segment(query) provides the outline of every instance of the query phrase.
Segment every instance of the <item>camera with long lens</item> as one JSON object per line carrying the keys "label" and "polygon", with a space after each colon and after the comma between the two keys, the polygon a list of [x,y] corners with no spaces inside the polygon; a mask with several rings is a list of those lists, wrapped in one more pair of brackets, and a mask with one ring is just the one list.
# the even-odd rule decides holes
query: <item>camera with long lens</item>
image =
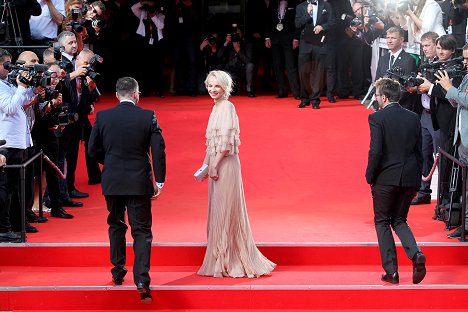
{"label": "camera with long lens", "polygon": [[463,57],[458,57],[446,61],[442,61],[434,62],[430,64],[424,64],[420,67],[422,75],[431,82],[435,82],[438,78],[434,75],[439,71],[446,71],[450,78],[461,77],[465,75],[467,71],[463,62]]}
{"label": "camera with long lens", "polygon": [[[47,65],[40,64],[28,65],[24,65],[24,61],[17,61],[14,65],[10,62],[6,62],[2,65],[6,70],[10,71],[7,77],[8,81],[13,84],[16,84],[16,79],[19,75],[19,81],[29,86],[36,87],[40,86],[45,87],[49,86],[51,81],[51,74],[47,73],[48,69]],[[28,79],[20,74],[21,73],[27,71],[32,78]]]}
{"label": "camera with long lens", "polygon": [[409,75],[405,75],[405,70],[399,67],[394,67],[394,68],[387,70],[387,76],[392,79],[397,81],[404,87],[415,87],[420,85],[424,83],[424,80],[416,75],[416,73],[412,73]]}
{"label": "camera with long lens", "polygon": [[238,32],[237,33],[237,28],[238,28],[237,24],[232,24],[231,37],[231,42],[240,42],[240,36]]}
{"label": "camera with long lens", "polygon": [[349,24],[350,27],[359,27],[363,26],[364,22],[363,24],[363,19],[360,17],[356,17],[352,19]]}
{"label": "camera with long lens", "polygon": [[81,10],[77,8],[75,8],[71,10],[71,18],[72,20],[67,24],[70,26],[71,26],[73,31],[77,33],[81,33],[84,29],[81,22],[78,20],[81,18],[82,14]]}
{"label": "camera with long lens", "polygon": [[95,67],[98,66],[96,65],[103,62],[103,58],[97,54],[94,54],[94,55],[89,62],[89,64],[87,68],[87,73],[86,71],[85,77],[87,76],[91,78],[93,80],[98,80],[100,76],[100,74],[95,71]]}
{"label": "camera with long lens", "polygon": [[51,112],[49,117],[52,122],[53,126],[66,126],[77,121],[78,121],[79,118],[78,113],[72,113],[68,111],[68,107],[64,106],[65,107],[60,107],[56,109]]}
{"label": "camera with long lens", "polygon": [[210,45],[215,45],[217,42],[217,38],[215,36],[211,35],[212,36],[208,36],[207,38]]}
{"label": "camera with long lens", "polygon": [[367,10],[367,15],[369,19],[368,23],[371,25],[377,23],[379,21],[378,16],[374,11],[373,9],[369,8]]}

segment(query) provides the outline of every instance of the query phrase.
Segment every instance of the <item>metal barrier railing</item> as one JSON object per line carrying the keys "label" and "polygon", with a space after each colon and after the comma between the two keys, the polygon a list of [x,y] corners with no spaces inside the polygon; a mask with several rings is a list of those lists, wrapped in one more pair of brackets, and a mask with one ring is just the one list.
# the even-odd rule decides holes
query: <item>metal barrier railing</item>
{"label": "metal barrier railing", "polygon": [[[460,216],[461,224],[461,237],[460,239],[463,243],[465,240],[465,236],[466,230],[465,226],[466,210],[466,190],[467,174],[466,165],[461,162],[457,159],[439,147],[438,151],[443,157],[439,157],[439,168],[441,168],[441,160],[445,157],[457,165],[462,169],[462,185],[461,208]],[[442,182],[441,179],[441,174],[439,174],[438,189],[438,198],[437,207],[439,207],[441,195],[440,192]],[[450,215],[452,209],[450,209],[448,219],[450,220],[451,216]]]}
{"label": "metal barrier railing", "polygon": [[[5,168],[7,170],[15,170],[19,169],[20,177],[20,188],[21,220],[22,221],[21,228],[21,242],[26,242],[26,233],[25,229],[26,217],[26,168],[34,162],[39,157],[39,171],[42,177],[42,159],[43,154],[42,150],[41,150],[25,162],[21,164],[13,165],[6,165]],[[39,196],[39,215],[43,218],[43,210],[42,201],[43,203],[42,194],[42,178],[38,178]]]}

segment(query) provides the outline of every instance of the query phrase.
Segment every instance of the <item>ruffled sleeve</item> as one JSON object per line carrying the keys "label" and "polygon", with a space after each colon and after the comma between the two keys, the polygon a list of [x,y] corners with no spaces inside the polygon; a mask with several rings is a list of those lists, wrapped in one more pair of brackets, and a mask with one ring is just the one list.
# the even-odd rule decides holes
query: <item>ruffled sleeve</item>
{"label": "ruffled sleeve", "polygon": [[206,150],[209,155],[216,155],[216,154],[227,150],[228,151],[227,155],[231,155],[239,153],[240,137],[239,121],[233,103],[228,102],[221,107],[215,107],[211,115],[206,132],[206,144],[207,148]]}

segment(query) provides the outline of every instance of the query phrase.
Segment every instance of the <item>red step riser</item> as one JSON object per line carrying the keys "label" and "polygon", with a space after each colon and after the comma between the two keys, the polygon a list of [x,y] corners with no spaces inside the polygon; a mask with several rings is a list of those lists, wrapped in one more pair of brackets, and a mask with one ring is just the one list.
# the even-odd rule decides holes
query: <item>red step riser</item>
{"label": "red step riser", "polygon": [[104,309],[108,310],[171,309],[283,309],[291,310],[296,309],[434,309],[466,309],[467,289],[400,289],[391,286],[378,289],[344,289],[278,290],[153,290],[153,305],[141,305],[137,292],[133,290],[75,291],[10,291],[0,292],[0,310],[69,310]]}
{"label": "red step riser", "polygon": [[[103,266],[109,266],[109,246],[32,246],[2,245],[0,249],[0,266],[32,266],[38,263],[42,266],[68,266],[72,267]],[[379,251],[376,245],[351,245],[346,246],[260,246],[259,248],[266,256],[279,265],[345,265],[349,264],[380,265]],[[205,246],[153,246],[152,252],[151,265],[156,266],[196,266],[202,263],[205,250]],[[468,248],[463,245],[444,245],[442,246],[423,246],[422,250],[426,254],[429,265],[459,265],[468,264]],[[127,264],[133,264],[133,251],[131,245],[127,249]],[[406,261],[406,257],[401,246],[398,246],[398,256],[401,261]]]}

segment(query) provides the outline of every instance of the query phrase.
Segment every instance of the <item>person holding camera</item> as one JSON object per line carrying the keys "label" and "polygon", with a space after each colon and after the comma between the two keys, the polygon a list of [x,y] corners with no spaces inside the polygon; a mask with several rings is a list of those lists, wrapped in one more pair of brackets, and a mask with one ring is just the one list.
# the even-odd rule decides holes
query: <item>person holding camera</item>
{"label": "person holding camera", "polygon": [[218,54],[219,52],[219,41],[219,36],[217,32],[212,32],[205,37],[200,44],[198,56],[198,94],[206,94],[206,87],[204,81],[208,73],[213,70],[217,70],[223,67],[222,61]]}
{"label": "person holding camera", "polygon": [[[26,113],[27,107],[33,105],[35,97],[34,89],[29,86],[32,78],[29,72],[26,70],[19,73],[8,82],[9,67],[5,68],[4,64],[11,61],[11,54],[7,51],[0,48],[0,137],[6,140],[4,147],[8,153],[8,161],[10,165],[16,165],[24,163],[28,158],[28,148],[33,147],[33,141],[31,135],[32,120]],[[21,215],[20,178],[17,170],[7,170],[7,206],[0,221],[0,238],[13,241],[17,240],[19,236],[12,231],[21,229]],[[30,191],[26,185],[26,200],[30,201]],[[32,177],[32,171],[29,167],[28,172],[29,172],[26,184]],[[28,203],[24,203],[25,207]],[[29,226],[28,222],[25,226]]]}
{"label": "person holding camera", "polygon": [[[420,118],[422,134],[423,176],[428,176],[434,164],[434,155],[437,151],[440,145],[440,131],[434,129],[431,116],[430,103],[431,99],[429,95],[424,92],[419,99],[422,107]],[[436,42],[439,35],[434,32],[427,32],[421,36],[421,46],[424,56],[423,64],[432,64],[437,58],[437,53]],[[417,194],[411,203],[412,205],[429,204],[431,203],[431,179],[428,181],[422,181],[421,186]],[[411,88],[407,87],[408,92],[413,92],[417,91],[417,86]]]}
{"label": "person holding camera", "polygon": [[165,16],[163,13],[163,7],[157,4],[155,0],[144,0],[134,4],[131,8],[132,12],[139,20],[139,24],[136,32],[138,36],[136,42],[138,51],[140,51],[140,58],[145,61],[145,66],[137,66],[137,75],[136,79],[141,82],[142,95],[149,95],[153,90],[156,96],[163,97],[163,76],[164,54],[164,46],[165,42],[163,33]]}
{"label": "person holding camera", "polygon": [[94,111],[94,102],[100,97],[97,93],[96,84],[94,80],[97,75],[94,71],[95,61],[97,56],[90,49],[83,49],[76,58],[74,71],[69,74],[70,80],[66,79],[62,89],[64,103],[66,103],[70,114],[77,114],[77,119],[65,128],[60,143],[64,150],[67,164],[67,182],[68,192],[71,198],[84,198],[89,196],[89,194],[77,190],[75,184],[75,175],[77,164],[80,142],[84,141],[86,164],[88,175],[88,184],[97,184],[101,182],[101,174],[99,166],[97,162],[89,157],[87,152],[89,136],[92,128],[88,115]]}
{"label": "person holding camera", "polygon": [[[468,120],[468,97],[467,93],[468,87],[468,75],[465,75],[458,88],[453,85],[452,80],[446,70],[442,70],[435,74],[437,81],[436,81],[446,92],[445,98],[457,109],[455,123],[455,128],[453,142],[458,148],[458,158],[463,164],[468,165],[468,127],[466,123]],[[465,44],[463,48],[463,62],[466,69],[468,66],[468,44]],[[462,228],[460,227],[453,232],[447,235],[448,238],[461,238],[462,234]],[[468,210],[465,210],[466,214],[464,219],[465,237],[468,233],[466,231],[468,228]]]}
{"label": "person holding camera", "polygon": [[[252,43],[244,38],[242,30],[237,24],[232,24],[232,32],[227,34],[225,41],[219,52],[220,57],[222,60],[224,70],[229,72],[235,82],[235,86],[240,85],[240,82],[244,77],[245,81],[245,86],[248,97],[255,97],[254,88],[254,64],[252,60],[253,47]],[[234,88],[233,95],[237,94],[237,90]]]}
{"label": "person holding camera", "polygon": [[[32,41],[32,45],[48,45],[56,39],[57,37],[59,25],[61,25],[65,18],[64,0],[36,0],[41,5],[42,13],[38,16],[31,16],[29,23],[31,31]],[[41,55],[44,49],[37,49],[36,54]]]}
{"label": "person holding camera", "polygon": [[[441,36],[446,34],[443,25],[443,14],[440,5],[434,0],[410,0],[411,2],[406,1],[399,5],[398,10],[400,14],[400,26],[406,31],[408,31],[408,44],[411,45],[421,42],[421,36],[425,33],[431,31],[435,32]],[[411,9],[412,5],[417,7],[413,10]]]}
{"label": "person holding camera", "polygon": [[[418,86],[418,91],[430,97],[430,111],[434,131],[440,130],[440,147],[451,155],[455,155],[455,151],[453,143],[454,132],[456,120],[456,115],[457,111],[446,98],[444,89],[436,82],[434,77],[428,77],[433,81],[429,81],[423,72],[422,78],[425,82]],[[444,35],[436,39],[437,58],[437,62],[433,62],[431,66],[423,66],[430,72],[436,69],[445,62],[450,62],[454,55],[457,45],[456,39],[450,35]],[[442,161],[439,170],[439,178],[443,185],[447,186],[449,182],[451,165],[449,160],[444,157],[444,161]],[[442,204],[446,204],[449,199],[448,187],[444,187],[441,192],[442,200]],[[452,84],[456,87],[460,86],[461,77],[455,77]],[[438,215],[439,207],[436,207],[436,215]]]}

